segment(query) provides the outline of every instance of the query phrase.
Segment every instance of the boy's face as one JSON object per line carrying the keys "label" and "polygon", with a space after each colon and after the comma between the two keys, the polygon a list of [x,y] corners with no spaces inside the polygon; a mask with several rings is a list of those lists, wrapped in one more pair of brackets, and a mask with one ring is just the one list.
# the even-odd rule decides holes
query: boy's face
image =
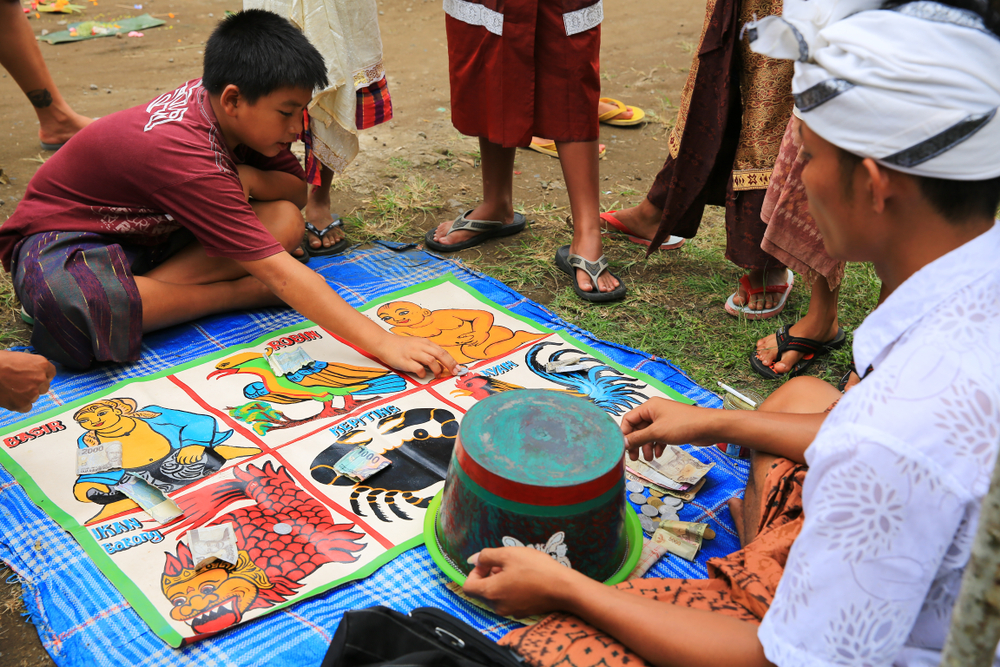
{"label": "boy's face", "polygon": [[297,139],[303,128],[303,110],[311,100],[312,91],[306,88],[282,87],[250,104],[240,97],[232,108],[230,129],[237,138],[239,142],[268,157],[273,157]]}

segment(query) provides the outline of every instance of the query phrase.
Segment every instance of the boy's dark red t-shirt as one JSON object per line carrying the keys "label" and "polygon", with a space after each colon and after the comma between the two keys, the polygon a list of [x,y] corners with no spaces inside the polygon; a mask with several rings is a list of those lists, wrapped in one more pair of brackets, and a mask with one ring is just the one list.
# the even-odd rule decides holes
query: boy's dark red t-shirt
{"label": "boy's dark red t-shirt", "polygon": [[122,237],[132,243],[156,244],[181,227],[190,230],[210,255],[245,261],[267,258],[283,249],[258,219],[244,197],[235,165],[243,163],[265,170],[279,170],[304,178],[304,171],[288,149],[271,159],[240,146],[235,155],[226,146],[201,79],[195,79],[147,104],[112,114],[87,126],[39,168],[14,214],[0,228],[0,258],[9,272],[13,248],[22,237],[48,231],[88,231]]}

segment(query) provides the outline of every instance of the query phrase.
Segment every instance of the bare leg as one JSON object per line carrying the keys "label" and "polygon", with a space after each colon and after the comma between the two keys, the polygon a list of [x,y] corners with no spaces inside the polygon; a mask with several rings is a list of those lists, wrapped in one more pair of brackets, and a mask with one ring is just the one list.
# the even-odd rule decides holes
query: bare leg
{"label": "bare leg", "polygon": [[[789,333],[793,336],[802,337],[825,342],[832,341],[839,329],[838,315],[838,306],[839,288],[830,291],[826,278],[820,276],[813,282],[808,310],[805,316],[789,328]],[[757,341],[757,357],[777,373],[784,374],[790,371],[801,359],[804,353],[790,350],[785,352],[779,361],[775,361],[777,356],[777,342],[775,333]]]}
{"label": "bare leg", "polygon": [[33,31],[19,3],[6,0],[0,0],[0,62],[28,97],[34,107],[40,124],[39,137],[42,142],[61,145],[92,120],[74,112],[60,94],[46,66]]}
{"label": "bare leg", "polygon": [[[598,146],[597,141],[589,142],[558,142],[557,147],[570,201],[574,230],[570,252],[594,262],[603,255],[600,230]],[[598,277],[598,289],[602,292],[611,292],[620,284],[607,270]],[[576,271],[576,280],[581,289],[588,292],[594,289],[589,276],[581,270]]]}
{"label": "bare leg", "polygon": [[[207,256],[204,247],[198,243],[194,243],[146,274],[135,278],[143,304],[143,332],[149,332],[216,313],[281,304],[280,300],[260,281],[250,275],[234,260]],[[297,247],[303,233],[303,223],[301,215],[295,205],[286,201],[252,202],[253,208],[262,222],[286,250]]]}
{"label": "bare leg", "polygon": [[[469,215],[470,219],[483,220],[498,220],[506,224],[513,224],[514,217],[512,189],[513,185],[513,170],[516,148],[506,148],[479,138],[484,199]],[[445,235],[452,221],[441,222],[435,233],[435,240],[446,245],[459,243],[475,236],[476,232],[458,231]]]}
{"label": "bare leg", "polygon": [[[330,192],[334,171],[325,165],[321,165],[321,182],[319,186],[310,186],[308,196],[307,204],[305,208],[305,220],[311,223],[319,230],[323,230],[332,222]],[[342,228],[338,227],[324,236],[322,241],[310,233],[309,244],[312,248],[329,247],[343,239],[345,235]],[[300,254],[296,247],[294,254]]]}
{"label": "bare leg", "polygon": [[645,197],[639,204],[633,207],[616,211],[614,217],[636,236],[644,239],[651,240],[658,229],[663,215],[663,210],[650,203]]}
{"label": "bare leg", "polygon": [[[824,413],[842,395],[833,386],[816,378],[810,377],[798,377],[791,379],[776,390],[758,407],[759,411],[804,414]],[[756,537],[760,521],[764,501],[763,494],[764,484],[767,474],[777,457],[773,455],[754,451],[751,461],[751,469],[743,499],[730,498],[729,505],[740,538],[741,546],[745,546]]]}

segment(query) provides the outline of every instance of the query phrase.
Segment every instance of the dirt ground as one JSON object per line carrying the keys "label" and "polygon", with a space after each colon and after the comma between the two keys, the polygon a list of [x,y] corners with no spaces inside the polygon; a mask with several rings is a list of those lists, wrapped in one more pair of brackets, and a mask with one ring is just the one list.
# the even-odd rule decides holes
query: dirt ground
{"label": "dirt ground", "polygon": [[[345,214],[368,210],[385,189],[416,174],[434,194],[434,206],[416,206],[421,230],[474,204],[480,188],[477,142],[458,134],[450,124],[447,56],[443,14],[439,0],[381,0],[379,17],[395,118],[389,124],[361,133],[362,154],[334,189],[334,209]],[[666,156],[666,139],[701,27],[704,5],[700,0],[655,0],[638,5],[622,0],[605,0],[602,55],[603,94],[644,108],[654,121],[644,126],[628,128],[601,126],[601,140],[609,150],[601,165],[602,204],[606,208],[630,205],[642,197]],[[241,9],[234,0],[142,0],[142,12],[110,0],[86,1],[85,19],[114,19],[146,12],[167,21],[167,26],[146,30],[144,38],[105,38],[54,46],[42,42],[41,49],[61,93],[79,113],[102,117],[127,107],[141,104],[201,74],[202,47],[215,23],[228,11]],[[5,72],[0,81],[0,166],[11,182],[0,186],[0,221],[12,214],[36,168],[49,154],[39,149],[36,118],[28,101]],[[515,168],[515,200],[527,210],[548,212],[544,224],[561,226],[569,205],[558,161],[530,151],[519,151]],[[21,616],[20,585],[0,567],[0,667],[53,664],[39,642],[34,627]],[[15,320],[12,301],[1,315],[8,345],[26,340],[26,330]],[[31,20],[36,32],[60,30],[67,16],[45,15]],[[552,300],[552,290],[526,284],[521,291],[545,304]],[[479,251],[469,251],[462,256],[479,256]]]}

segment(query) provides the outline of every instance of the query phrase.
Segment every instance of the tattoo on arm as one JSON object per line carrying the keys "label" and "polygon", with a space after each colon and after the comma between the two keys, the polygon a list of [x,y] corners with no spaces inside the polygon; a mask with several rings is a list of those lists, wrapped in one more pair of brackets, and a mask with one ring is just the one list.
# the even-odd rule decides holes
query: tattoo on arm
{"label": "tattoo on arm", "polygon": [[36,89],[38,90],[28,91],[27,96],[35,108],[45,108],[51,105],[53,100],[52,96],[47,89]]}

